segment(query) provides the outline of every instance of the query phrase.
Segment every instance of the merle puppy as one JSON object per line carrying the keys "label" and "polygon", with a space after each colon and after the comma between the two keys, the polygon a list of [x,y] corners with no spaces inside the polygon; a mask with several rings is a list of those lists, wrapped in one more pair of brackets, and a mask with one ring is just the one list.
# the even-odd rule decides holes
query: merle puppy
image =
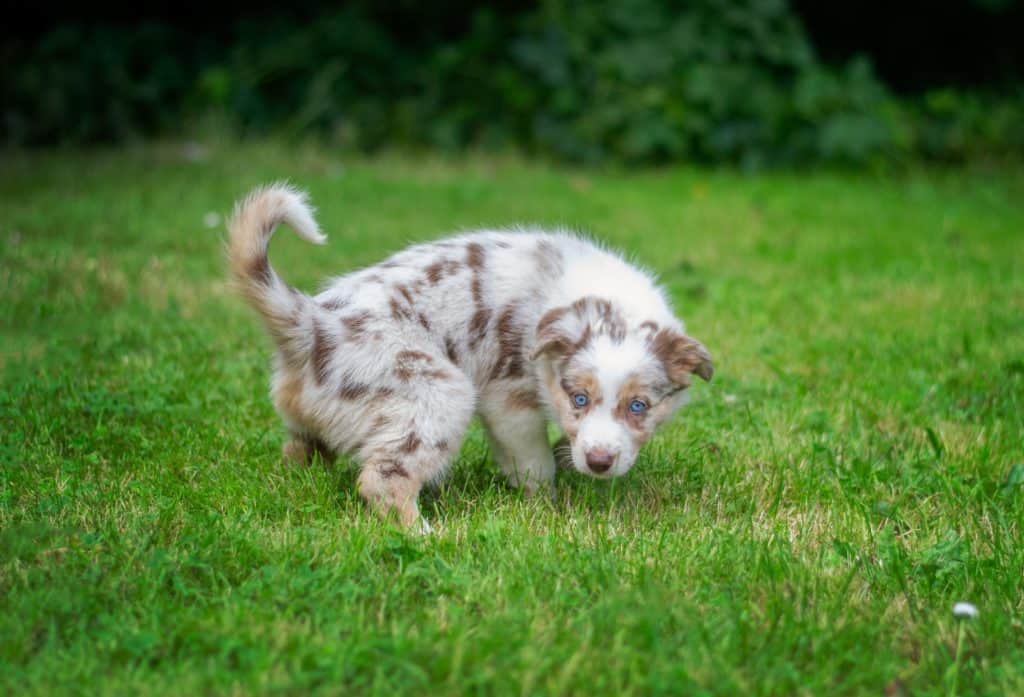
{"label": "merle puppy", "polygon": [[497,462],[513,483],[532,493],[552,488],[556,462],[547,438],[546,421],[553,419],[566,436],[571,465],[580,472],[605,479],[629,471],[641,446],[681,403],[693,373],[710,381],[713,361],[703,345],[686,334],[650,274],[586,240],[570,234],[535,230],[476,232],[408,248],[374,266],[333,279],[312,298],[286,284],[268,263],[267,246],[277,224],[286,223],[303,239],[320,245],[325,242],[304,194],[283,184],[258,189],[238,204],[229,226],[229,258],[239,288],[264,321],[276,345],[271,396],[292,437],[282,448],[285,458],[306,462],[314,453],[349,453],[360,465],[359,492],[378,512],[395,512],[403,525],[429,529],[416,506],[420,488],[443,475],[475,412],[481,416]]}

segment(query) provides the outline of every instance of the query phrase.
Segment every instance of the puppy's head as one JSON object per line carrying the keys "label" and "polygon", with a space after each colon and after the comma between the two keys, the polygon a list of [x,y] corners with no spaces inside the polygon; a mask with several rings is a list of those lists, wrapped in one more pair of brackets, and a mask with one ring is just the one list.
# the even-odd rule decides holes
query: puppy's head
{"label": "puppy's head", "polygon": [[570,442],[573,467],[580,472],[604,478],[625,474],[631,467],[640,448],[681,403],[693,374],[710,381],[713,371],[711,356],[703,345],[673,327],[660,327],[650,320],[631,327],[611,302],[588,296],[569,306],[553,309],[541,318],[536,329],[537,342],[532,355],[538,361],[548,400]]}

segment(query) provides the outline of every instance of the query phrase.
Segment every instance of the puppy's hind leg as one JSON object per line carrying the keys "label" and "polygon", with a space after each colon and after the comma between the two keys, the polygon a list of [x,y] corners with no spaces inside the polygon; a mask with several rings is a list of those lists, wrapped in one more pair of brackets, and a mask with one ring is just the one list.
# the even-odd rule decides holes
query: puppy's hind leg
{"label": "puppy's hind leg", "polygon": [[385,404],[374,405],[379,411],[376,420],[378,427],[366,440],[360,451],[362,467],[359,479],[359,492],[380,515],[387,516],[394,513],[403,527],[429,532],[429,526],[420,515],[417,499],[422,486],[440,478],[445,471],[453,454],[457,452],[474,409],[474,390],[470,379],[442,357],[433,356],[428,368],[416,375],[400,372],[405,378],[400,397],[394,396]]}
{"label": "puppy's hind leg", "polygon": [[335,460],[335,453],[321,440],[307,436],[292,434],[291,438],[282,445],[282,460],[287,465],[295,465],[304,466],[312,463],[315,456],[319,455],[322,462],[329,464]]}

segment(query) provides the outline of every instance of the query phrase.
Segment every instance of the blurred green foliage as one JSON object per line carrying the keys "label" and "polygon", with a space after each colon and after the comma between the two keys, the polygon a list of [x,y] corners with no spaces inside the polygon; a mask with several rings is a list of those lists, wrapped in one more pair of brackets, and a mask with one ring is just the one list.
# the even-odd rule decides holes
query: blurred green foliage
{"label": "blurred green foliage", "polygon": [[[357,3],[310,21],[239,21],[226,43],[157,25],[121,29],[64,27],[10,58],[0,82],[0,140],[9,144],[105,142],[182,132],[213,113],[244,134],[321,135],[336,144],[362,149],[402,144],[456,150],[472,147],[512,147],[576,162],[619,161],[641,163],[682,160],[761,166],[806,163],[862,164],[894,158],[917,157],[950,161],[1020,156],[1024,151],[1024,92],[997,97],[943,90],[912,100],[894,98],[863,59],[828,68],[816,57],[805,32],[785,0],[602,0],[545,0],[524,10],[475,9],[454,37],[437,30],[410,33],[370,5]],[[431,20],[446,11],[431,8]]]}

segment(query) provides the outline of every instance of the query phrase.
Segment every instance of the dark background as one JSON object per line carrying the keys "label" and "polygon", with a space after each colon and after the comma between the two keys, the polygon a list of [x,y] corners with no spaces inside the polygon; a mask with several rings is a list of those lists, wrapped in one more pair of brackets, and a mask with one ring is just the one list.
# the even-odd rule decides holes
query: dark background
{"label": "dark background", "polygon": [[[868,57],[885,83],[905,94],[937,86],[987,87],[1018,83],[1024,73],[1024,3],[1016,0],[943,0],[910,2],[867,0],[862,2],[844,3],[798,0],[790,5],[803,23],[819,56],[828,63],[844,62],[859,54]],[[131,26],[140,22],[161,22],[216,41],[230,41],[233,27],[240,19],[269,20],[288,18],[308,21],[341,4],[310,0],[279,2],[152,2],[147,4],[119,2],[32,2],[23,0],[2,3],[6,22],[0,25],[2,41],[34,41],[60,24],[111,25]],[[403,36],[453,38],[466,30],[473,9],[482,3],[463,0],[440,3],[406,2],[362,3]],[[507,1],[487,3],[507,14],[530,7],[536,3]]]}
{"label": "dark background", "polygon": [[[968,0],[929,2],[702,1],[628,0],[621,2],[323,2],[255,3],[232,1],[221,3],[5,3],[0,35],[0,95],[4,100],[0,140],[10,145],[107,142],[182,134],[213,112],[241,135],[278,134],[323,137],[342,145],[368,149],[393,144],[447,149],[511,146],[574,161],[682,159],[758,163],[818,161],[864,162],[882,157],[918,157],[953,160],[994,157],[1024,150],[1024,133],[1012,123],[1024,115],[1024,0]],[[690,35],[659,31],[678,16],[692,19],[701,29]]]}

